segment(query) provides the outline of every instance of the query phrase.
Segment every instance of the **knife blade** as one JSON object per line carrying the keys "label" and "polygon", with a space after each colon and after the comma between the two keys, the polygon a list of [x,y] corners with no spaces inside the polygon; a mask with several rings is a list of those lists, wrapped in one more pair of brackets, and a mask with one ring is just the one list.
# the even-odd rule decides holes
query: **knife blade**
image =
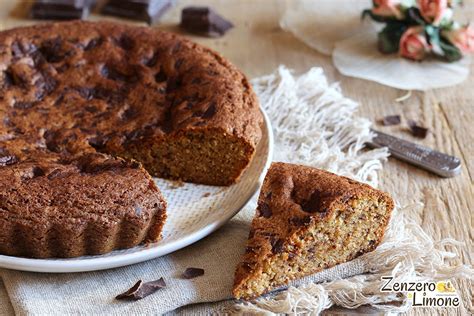
{"label": "knife blade", "polygon": [[374,148],[387,147],[392,156],[416,166],[424,169],[443,177],[453,177],[457,175],[461,172],[461,160],[456,157],[442,153],[433,149],[410,142],[394,136],[389,135],[379,131],[373,130],[372,131],[375,135],[371,142],[367,143],[368,146]]}

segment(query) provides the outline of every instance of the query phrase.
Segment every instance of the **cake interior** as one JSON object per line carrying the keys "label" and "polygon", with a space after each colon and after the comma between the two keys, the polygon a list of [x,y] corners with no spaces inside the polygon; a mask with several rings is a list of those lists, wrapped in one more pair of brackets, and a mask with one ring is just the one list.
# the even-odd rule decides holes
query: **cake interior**
{"label": "cake interior", "polygon": [[235,298],[251,298],[255,297],[286,284],[288,281],[312,274],[322,270],[350,260],[360,255],[374,250],[383,236],[384,231],[390,215],[390,208],[384,200],[367,196],[360,198],[353,198],[345,203],[338,203],[337,208],[324,220],[316,221],[294,233],[289,240],[285,243],[281,252],[267,257],[249,278],[240,283],[234,290]]}
{"label": "cake interior", "polygon": [[151,175],[158,177],[196,183],[225,186],[233,183],[237,180],[252,158],[255,150],[249,143],[240,138],[218,130],[202,131],[196,130],[183,133],[170,137],[156,139],[145,144],[139,143],[129,146],[126,151],[120,155],[139,160]]}

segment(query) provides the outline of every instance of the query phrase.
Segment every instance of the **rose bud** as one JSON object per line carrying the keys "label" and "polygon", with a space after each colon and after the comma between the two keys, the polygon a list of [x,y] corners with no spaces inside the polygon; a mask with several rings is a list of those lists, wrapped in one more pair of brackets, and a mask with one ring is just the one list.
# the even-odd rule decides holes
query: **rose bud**
{"label": "rose bud", "polygon": [[448,8],[448,0],[417,0],[419,10],[422,16],[426,22],[436,25],[440,22],[445,14],[447,14]]}
{"label": "rose bud", "polygon": [[474,52],[474,28],[471,24],[466,26],[461,27],[448,31],[443,31],[442,36],[446,38],[449,42],[456,46],[463,54],[470,53]]}
{"label": "rose bud", "polygon": [[416,27],[411,27],[406,30],[401,37],[399,44],[399,54],[403,57],[410,59],[419,61],[423,59],[430,48],[426,39],[423,27],[421,26],[414,26]]}
{"label": "rose bud", "polygon": [[403,19],[403,13],[401,9],[401,0],[373,0],[373,4],[374,6],[372,9],[372,13],[375,15],[386,17],[394,17],[398,19]]}

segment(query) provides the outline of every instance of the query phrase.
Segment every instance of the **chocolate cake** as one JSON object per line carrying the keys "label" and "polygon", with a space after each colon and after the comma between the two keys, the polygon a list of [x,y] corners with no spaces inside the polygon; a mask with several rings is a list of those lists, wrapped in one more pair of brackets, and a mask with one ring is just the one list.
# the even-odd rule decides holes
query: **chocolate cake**
{"label": "chocolate cake", "polygon": [[76,21],[38,25],[0,32],[0,254],[36,257],[66,257],[104,253],[114,249],[131,247],[145,240],[154,241],[158,239],[166,216],[164,199],[150,177],[154,176],[213,185],[228,185],[235,182],[249,163],[261,136],[262,117],[255,96],[244,75],[215,52],[172,34],[145,27],[133,27],[115,23]]}
{"label": "chocolate cake", "polygon": [[246,249],[242,261],[237,267],[234,284],[233,294],[236,298],[251,299],[284,285],[291,280],[305,276],[353,259],[363,254],[374,250],[381,241],[394,206],[393,201],[389,195],[362,183],[321,170],[304,166],[282,163],[273,163],[267,174],[259,197],[257,211],[252,222]]}

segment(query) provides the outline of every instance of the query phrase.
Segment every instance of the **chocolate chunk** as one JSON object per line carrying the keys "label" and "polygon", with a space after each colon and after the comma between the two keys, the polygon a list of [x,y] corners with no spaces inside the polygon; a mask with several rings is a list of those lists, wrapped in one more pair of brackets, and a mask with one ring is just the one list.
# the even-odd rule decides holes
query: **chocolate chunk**
{"label": "chocolate chunk", "polygon": [[33,171],[33,176],[34,178],[38,177],[46,175],[45,174],[44,170],[41,167],[35,166],[32,171]]}
{"label": "chocolate chunk", "polygon": [[60,152],[61,149],[58,141],[59,135],[60,134],[56,131],[47,130],[43,135],[43,136],[45,140],[46,148],[51,151],[54,152]]}
{"label": "chocolate chunk", "polygon": [[132,119],[138,116],[139,113],[136,108],[132,107],[128,107],[121,115],[121,119],[125,121],[131,120]]}
{"label": "chocolate chunk", "polygon": [[138,1],[134,0],[109,0],[103,8],[102,7],[101,13],[109,15],[128,18],[130,19],[144,21],[150,24],[157,22],[162,15],[172,6],[172,0],[142,0]]}
{"label": "chocolate chunk", "polygon": [[122,72],[115,68],[110,66],[104,65],[101,69],[101,74],[108,79],[112,80],[125,82],[132,83],[137,82],[139,79],[138,73],[136,73],[133,69],[130,73],[126,73]]}
{"label": "chocolate chunk", "polygon": [[417,137],[418,138],[426,138],[427,135],[429,130],[426,128],[419,125],[414,121],[413,120],[409,120],[408,123],[408,125],[413,136]]}
{"label": "chocolate chunk", "polygon": [[15,109],[19,109],[24,110],[32,108],[34,104],[33,102],[23,101],[16,101],[13,106]]}
{"label": "chocolate chunk", "polygon": [[86,155],[87,156],[80,157],[76,163],[78,168],[82,173],[91,174],[97,174],[110,171],[115,172],[125,168],[130,167],[130,163],[126,161],[119,159],[109,159],[104,161],[96,160],[95,161],[94,156]]}
{"label": "chocolate chunk", "polygon": [[291,217],[293,218],[289,219],[289,223],[295,226],[304,226],[308,225],[311,221],[311,217],[307,216],[302,218],[300,217]]}
{"label": "chocolate chunk", "polygon": [[88,140],[89,145],[90,145],[96,149],[99,150],[104,149],[107,142],[107,138],[101,135],[96,135],[98,136],[93,137]]}
{"label": "chocolate chunk", "polygon": [[401,123],[401,119],[400,115],[388,115],[390,116],[386,116],[381,120],[383,125],[388,126],[393,125],[397,125]]}
{"label": "chocolate chunk", "polygon": [[44,42],[43,43],[39,49],[42,55],[43,55],[47,62],[54,63],[62,61],[65,57],[67,55],[63,52],[62,45],[62,40],[60,37],[56,37],[56,38],[48,40]]}
{"label": "chocolate chunk", "polygon": [[216,112],[216,105],[213,101],[207,109],[202,116],[203,119],[208,119],[214,116]]}
{"label": "chocolate chunk", "polygon": [[167,81],[167,77],[166,73],[162,70],[160,70],[155,76],[155,80],[158,84],[159,83]]}
{"label": "chocolate chunk", "polygon": [[6,155],[4,156],[0,156],[0,166],[4,167],[5,166],[12,165],[18,162],[19,161],[18,158],[14,155]]}
{"label": "chocolate chunk", "polygon": [[36,80],[34,86],[40,91],[38,91],[42,96],[47,95],[54,91],[57,85],[57,82],[52,76],[45,72],[42,72],[40,77]]}
{"label": "chocolate chunk", "polygon": [[267,203],[260,203],[257,208],[259,212],[259,215],[265,218],[269,218],[272,216],[272,212],[271,209]]}
{"label": "chocolate chunk", "polygon": [[223,35],[230,29],[233,27],[233,24],[219,15],[211,9],[207,7],[187,7],[182,10],[181,18],[181,22],[180,26],[188,32],[200,35],[211,37],[219,37]]}
{"label": "chocolate chunk", "polygon": [[17,57],[21,57],[29,55],[37,51],[37,47],[33,44],[31,43],[27,43],[16,41],[14,41],[11,45],[12,52],[13,56]]}
{"label": "chocolate chunk", "polygon": [[88,51],[93,49],[99,46],[103,43],[103,38],[101,37],[97,37],[99,38],[94,38],[89,41],[84,47],[84,51]]}
{"label": "chocolate chunk", "polygon": [[87,0],[36,0],[31,9],[30,14],[33,19],[61,20],[82,19],[87,18],[90,12],[90,8],[95,1]]}
{"label": "chocolate chunk", "polygon": [[142,280],[140,280],[128,290],[125,292],[116,296],[116,300],[139,300],[144,298],[158,291],[158,290],[166,287],[166,284],[163,278],[157,279],[159,280],[144,283]]}
{"label": "chocolate chunk", "polygon": [[275,254],[277,254],[283,252],[284,247],[284,243],[283,239],[271,239],[272,252]]}
{"label": "chocolate chunk", "polygon": [[318,212],[322,213],[326,211],[326,209],[322,209],[323,199],[328,196],[327,195],[318,191],[314,191],[308,200],[303,201],[300,205],[301,205],[302,210],[309,213],[313,213]]}
{"label": "chocolate chunk", "polygon": [[14,83],[14,77],[12,73],[12,72],[7,70],[3,72],[3,87],[9,87],[13,85]]}
{"label": "chocolate chunk", "polygon": [[204,275],[204,269],[200,268],[196,268],[190,267],[192,268],[187,268],[185,271],[182,275],[183,278],[187,279],[191,279]]}
{"label": "chocolate chunk", "polygon": [[157,63],[159,56],[158,52],[156,52],[150,57],[144,58],[142,62],[145,66],[150,67],[154,67]]}
{"label": "chocolate chunk", "polygon": [[74,90],[83,98],[87,100],[91,100],[94,96],[94,92],[95,92],[93,88],[83,87],[74,87],[73,90]]}
{"label": "chocolate chunk", "polygon": [[46,61],[46,60],[42,53],[38,50],[35,51],[30,54],[30,55],[34,63],[35,67],[39,67],[43,65]]}
{"label": "chocolate chunk", "polygon": [[121,35],[118,39],[116,37],[114,40],[116,44],[120,47],[125,50],[131,50],[134,48],[135,44],[134,40],[130,37],[124,34],[125,35]]}

